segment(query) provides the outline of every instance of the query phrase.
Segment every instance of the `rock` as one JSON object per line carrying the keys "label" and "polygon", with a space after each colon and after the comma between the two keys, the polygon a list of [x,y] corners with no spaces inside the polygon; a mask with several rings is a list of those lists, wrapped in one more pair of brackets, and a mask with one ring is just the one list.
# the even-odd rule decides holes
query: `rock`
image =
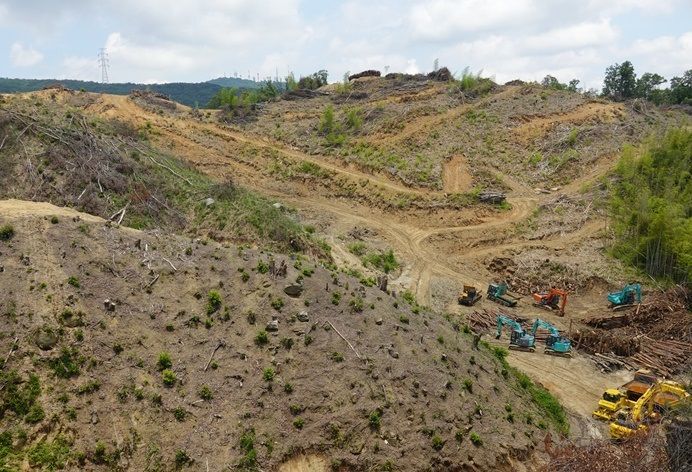
{"label": "rock", "polygon": [[44,327],[37,333],[35,341],[37,346],[42,350],[50,350],[56,345],[58,341],[58,337],[56,333],[50,328]]}
{"label": "rock", "polygon": [[388,352],[390,355],[392,357],[396,359],[400,358],[399,357],[399,353],[392,348],[391,347],[388,351]]}
{"label": "rock", "polygon": [[96,411],[92,411],[91,414],[91,423],[95,425],[96,424],[99,422],[99,418],[97,413]]}
{"label": "rock", "polygon": [[277,319],[272,319],[274,320],[269,321],[266,326],[266,331],[274,332],[279,330],[279,323]]}
{"label": "rock", "polygon": [[378,320],[377,318],[375,322],[376,324],[377,325],[381,325],[383,324],[383,320],[382,318],[378,318]]}
{"label": "rock", "polygon": [[209,197],[204,200],[204,202],[206,207],[210,207],[214,205],[215,204],[215,200],[213,198]]}
{"label": "rock", "polygon": [[284,288],[284,293],[292,297],[296,297],[300,296],[303,290],[303,286],[296,284],[292,284],[287,286]]}
{"label": "rock", "polygon": [[116,305],[114,302],[109,299],[105,299],[104,302],[104,307],[106,310],[111,312],[115,310]]}
{"label": "rock", "polygon": [[278,202],[276,202],[271,205],[276,209],[280,210],[284,208],[282,204]]}
{"label": "rock", "polygon": [[297,319],[302,322],[308,322],[309,320],[308,312],[306,311],[302,311],[297,315]]}

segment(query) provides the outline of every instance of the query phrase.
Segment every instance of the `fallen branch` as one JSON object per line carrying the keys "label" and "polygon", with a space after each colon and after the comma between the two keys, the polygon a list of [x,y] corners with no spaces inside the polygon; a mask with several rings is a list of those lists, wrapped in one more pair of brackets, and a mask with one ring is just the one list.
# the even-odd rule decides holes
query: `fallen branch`
{"label": "fallen branch", "polygon": [[16,337],[15,338],[12,343],[10,350],[7,355],[3,363],[3,368],[6,368],[7,363],[9,359],[14,352],[15,350],[15,346],[16,346],[19,339],[20,338]]}
{"label": "fallen branch", "polygon": [[161,258],[168,263],[174,271],[177,271],[177,268],[173,265],[171,261],[164,257]]}
{"label": "fallen branch", "polygon": [[159,279],[160,275],[161,274],[157,274],[154,279],[145,286],[142,288],[147,289],[150,287]]}
{"label": "fallen branch", "polygon": [[336,328],[329,320],[326,320],[327,322],[331,327],[348,345],[353,351],[356,355],[358,359],[362,359],[361,357],[353,346]]}
{"label": "fallen branch", "polygon": [[204,371],[206,372],[212,361],[214,355],[218,349],[225,346],[225,344],[223,341],[219,341],[219,342],[212,352],[207,363],[206,364],[203,370]]}

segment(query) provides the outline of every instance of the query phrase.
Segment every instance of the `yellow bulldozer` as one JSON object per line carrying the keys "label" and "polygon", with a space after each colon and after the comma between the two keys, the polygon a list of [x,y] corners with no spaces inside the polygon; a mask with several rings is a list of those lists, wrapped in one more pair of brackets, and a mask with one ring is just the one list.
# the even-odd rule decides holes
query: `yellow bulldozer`
{"label": "yellow bulldozer", "polygon": [[610,437],[614,439],[624,439],[638,431],[647,429],[648,425],[660,419],[660,413],[655,406],[663,407],[664,408],[673,406],[682,400],[690,396],[681,384],[671,381],[662,380],[658,381],[647,390],[631,407],[627,406],[621,409],[617,414],[617,418],[609,424]]}
{"label": "yellow bulldozer", "polygon": [[659,380],[657,376],[645,369],[641,369],[636,371],[632,380],[617,388],[606,389],[599,401],[598,407],[592,414],[595,419],[610,421],[615,417],[618,411],[626,407],[632,408],[635,402],[653,385]]}

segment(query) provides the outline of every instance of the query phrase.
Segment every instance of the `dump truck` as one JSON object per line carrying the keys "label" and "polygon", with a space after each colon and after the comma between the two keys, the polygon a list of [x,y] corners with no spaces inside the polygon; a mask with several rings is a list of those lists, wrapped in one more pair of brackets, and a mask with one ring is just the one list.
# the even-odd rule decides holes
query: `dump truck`
{"label": "dump truck", "polygon": [[488,292],[488,298],[498,303],[508,307],[513,307],[517,305],[518,301],[521,297],[515,295],[509,292],[507,284],[503,282],[504,283],[493,283],[489,284],[487,292]]}
{"label": "dump truck", "polygon": [[474,286],[464,285],[463,290],[459,295],[458,299],[458,303],[462,305],[469,306],[473,305],[482,298],[482,295]]}

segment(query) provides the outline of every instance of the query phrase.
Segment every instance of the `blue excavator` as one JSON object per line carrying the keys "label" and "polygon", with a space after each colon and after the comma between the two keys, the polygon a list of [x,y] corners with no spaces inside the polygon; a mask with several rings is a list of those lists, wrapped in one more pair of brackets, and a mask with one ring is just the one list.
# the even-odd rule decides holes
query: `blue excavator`
{"label": "blue excavator", "polygon": [[535,337],[532,335],[525,332],[523,328],[518,322],[507,316],[499,314],[497,318],[497,326],[496,339],[500,339],[502,332],[502,328],[505,324],[512,329],[510,339],[509,350],[518,350],[528,352],[535,352]]}
{"label": "blue excavator", "polygon": [[544,354],[571,358],[571,341],[559,334],[559,330],[551,324],[545,321],[538,319],[534,321],[530,333],[526,333],[521,324],[505,315],[500,314],[497,318],[497,325],[496,340],[501,337],[503,326],[508,325],[511,329],[509,349],[527,352],[535,352],[535,334],[539,328],[546,329],[550,333],[546,341]]}
{"label": "blue excavator", "polygon": [[559,334],[559,330],[553,325],[550,323],[540,319],[536,319],[531,330],[531,335],[535,338],[536,331],[540,328],[547,330],[550,334],[546,340],[546,346],[544,352],[545,354],[570,358],[572,357],[571,348],[571,341]]}
{"label": "blue excavator", "polygon": [[628,307],[636,304],[640,304],[642,298],[641,285],[638,283],[630,283],[625,285],[622,290],[608,294],[607,298],[611,305],[609,306],[614,310]]}

